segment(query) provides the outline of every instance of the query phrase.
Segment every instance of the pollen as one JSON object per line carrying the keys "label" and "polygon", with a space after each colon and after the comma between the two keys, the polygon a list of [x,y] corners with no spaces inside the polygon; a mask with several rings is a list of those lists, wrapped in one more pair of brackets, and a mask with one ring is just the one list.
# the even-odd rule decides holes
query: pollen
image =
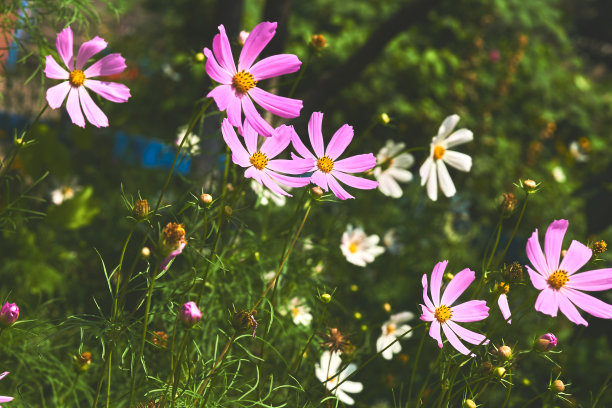
{"label": "pollen", "polygon": [[327,156],[326,156],[319,158],[317,161],[317,165],[318,169],[325,173],[329,173],[332,171],[334,164],[333,160]]}
{"label": "pollen", "polygon": [[442,159],[445,153],[445,148],[440,145],[436,145],[433,150],[433,158],[436,160]]}
{"label": "pollen", "polygon": [[69,80],[70,84],[74,87],[79,87],[83,85],[85,81],[86,78],[84,72],[81,70],[74,70],[69,73]]}
{"label": "pollen", "polygon": [[439,323],[444,323],[452,318],[452,312],[450,307],[445,305],[440,305],[435,311],[434,316]]}
{"label": "pollen", "polygon": [[232,84],[235,89],[240,93],[246,93],[257,85],[258,81],[255,80],[253,75],[243,70],[234,75],[232,79]]}
{"label": "pollen", "polygon": [[569,279],[567,271],[562,270],[558,270],[551,274],[548,279],[548,283],[550,287],[556,290],[558,290],[566,285],[569,281]]}
{"label": "pollen", "polygon": [[269,160],[265,154],[259,151],[258,151],[252,155],[249,160],[252,165],[258,170],[263,170],[266,166]]}

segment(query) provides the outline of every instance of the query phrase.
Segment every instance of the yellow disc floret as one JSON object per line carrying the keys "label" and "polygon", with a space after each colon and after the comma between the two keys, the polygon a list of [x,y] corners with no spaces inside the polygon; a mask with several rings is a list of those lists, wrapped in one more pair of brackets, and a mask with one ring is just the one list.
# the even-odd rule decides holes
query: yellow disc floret
{"label": "yellow disc floret", "polygon": [[436,160],[442,159],[443,155],[444,157],[445,151],[446,149],[440,145],[435,145],[433,151],[433,158]]}
{"label": "yellow disc floret", "polygon": [[255,80],[253,75],[243,70],[234,75],[232,79],[232,84],[235,89],[240,93],[246,93],[257,85],[258,81]]}
{"label": "yellow disc floret", "polygon": [[81,70],[74,70],[69,73],[69,81],[71,85],[75,87],[79,87],[84,84],[86,78],[84,72]]}
{"label": "yellow disc floret", "polygon": [[440,305],[435,311],[434,316],[439,323],[444,323],[452,318],[452,312],[450,307],[445,305]]}
{"label": "yellow disc floret", "polygon": [[319,158],[317,161],[317,168],[323,172],[325,173],[329,173],[332,171],[334,164],[333,160],[327,156],[326,156]]}
{"label": "yellow disc floret", "polygon": [[567,271],[562,270],[558,270],[551,274],[548,278],[548,283],[550,287],[556,290],[558,290],[566,285],[569,281],[569,277]]}
{"label": "yellow disc floret", "polygon": [[269,160],[265,154],[259,151],[258,151],[252,155],[249,160],[252,165],[258,170],[263,170],[266,166]]}

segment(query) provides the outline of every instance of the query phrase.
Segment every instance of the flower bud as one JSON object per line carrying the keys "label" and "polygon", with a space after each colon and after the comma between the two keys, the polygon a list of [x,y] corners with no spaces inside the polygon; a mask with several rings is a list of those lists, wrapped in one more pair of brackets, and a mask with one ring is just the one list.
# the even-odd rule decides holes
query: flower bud
{"label": "flower bud", "polygon": [[180,312],[180,318],[185,327],[191,327],[200,321],[202,317],[202,314],[200,310],[197,306],[195,302],[189,301],[182,306]]}
{"label": "flower bud", "polygon": [[360,312],[356,312],[354,313],[354,317],[357,321],[358,320],[362,319],[362,314]]}
{"label": "flower bud", "polygon": [[448,272],[443,275],[444,282],[450,282],[454,277],[454,275],[452,273]]}
{"label": "flower bud", "polygon": [[146,246],[142,248],[141,253],[142,257],[147,258],[150,256],[151,252],[151,250],[147,247]]}
{"label": "flower bud", "polygon": [[383,113],[380,115],[380,119],[383,124],[386,125],[390,123],[390,118],[388,114],[387,113]]}
{"label": "flower bud", "polygon": [[321,34],[313,34],[310,43],[318,52],[327,46],[326,38]]}
{"label": "flower bud", "polygon": [[504,377],[506,373],[506,369],[503,367],[497,367],[493,370],[493,374],[500,379]]}
{"label": "flower bud", "polygon": [[225,207],[224,205],[224,213],[227,217],[231,217],[233,212],[232,208],[230,206],[226,205]]}
{"label": "flower bud", "polygon": [[477,407],[476,403],[472,400],[470,399],[466,399],[463,403],[463,408],[477,408]]}
{"label": "flower bud", "polygon": [[565,385],[562,381],[557,379],[558,380],[553,381],[550,386],[549,388],[552,392],[556,393],[560,393],[564,391],[565,389]]}
{"label": "flower bud", "polygon": [[509,265],[504,265],[502,272],[503,277],[505,278],[507,282],[512,283],[520,282],[523,277],[523,268],[518,262],[514,262]]}
{"label": "flower bud", "polygon": [[18,306],[14,303],[10,303],[6,302],[2,307],[0,311],[0,328],[7,328],[14,324],[17,320],[19,316],[19,310]]}
{"label": "flower bud", "polygon": [[135,218],[139,219],[143,219],[147,216],[150,211],[150,206],[147,200],[145,199],[140,199],[135,202],[134,206],[133,211]]}
{"label": "flower bud", "polygon": [[92,356],[91,352],[86,351],[88,352],[84,352],[77,356],[73,356],[74,362],[75,362],[75,366],[78,372],[82,372],[87,371],[91,363],[92,357]]}
{"label": "flower bud", "polygon": [[195,60],[199,62],[203,62],[205,59],[205,55],[201,52],[199,52],[195,54]]}
{"label": "flower bud", "polygon": [[511,216],[515,209],[518,202],[513,193],[503,193],[503,200],[500,209],[502,217],[507,218]]}
{"label": "flower bud", "polygon": [[391,311],[391,307],[390,303],[387,302],[383,304],[383,308],[386,312],[390,312]]}
{"label": "flower bud", "polygon": [[242,332],[252,328],[253,332],[253,338],[255,338],[255,335],[258,324],[254,317],[257,313],[256,309],[252,313],[246,310],[242,309],[233,314],[231,322],[233,328],[238,332]]}
{"label": "flower bud", "polygon": [[604,240],[600,240],[590,245],[590,249],[591,248],[593,253],[593,257],[596,257],[601,254],[607,251],[607,244]]}
{"label": "flower bud", "polygon": [[330,294],[326,293],[325,293],[321,295],[320,298],[323,303],[329,303],[331,301],[332,297]]}
{"label": "flower bud", "polygon": [[167,346],[168,335],[163,331],[153,331],[152,336],[152,343],[161,348],[166,348]]}
{"label": "flower bud", "polygon": [[539,339],[537,339],[534,345],[535,349],[543,352],[551,350],[557,346],[557,339],[555,335],[551,333],[543,334]]}
{"label": "flower bud", "polygon": [[320,187],[316,186],[310,189],[310,193],[311,197],[315,199],[319,199],[323,196],[324,192],[323,191]]}
{"label": "flower bud", "polygon": [[350,287],[350,290],[353,292],[357,292],[359,289],[358,285],[354,284],[353,283]]}
{"label": "flower bud", "polygon": [[364,324],[362,325],[361,326],[361,330],[365,332],[367,332],[369,328],[368,327],[368,326]]}
{"label": "flower bud", "polygon": [[200,205],[205,207],[209,207],[212,203],[213,201],[213,197],[209,194],[204,193],[206,194],[200,194]]}
{"label": "flower bud", "polygon": [[522,181],[522,186],[525,191],[529,193],[530,192],[534,192],[536,189],[538,185],[535,181],[530,179],[527,179]]}
{"label": "flower bud", "polygon": [[508,346],[505,345],[498,348],[498,353],[501,358],[505,360],[510,360],[512,357],[512,349]]}

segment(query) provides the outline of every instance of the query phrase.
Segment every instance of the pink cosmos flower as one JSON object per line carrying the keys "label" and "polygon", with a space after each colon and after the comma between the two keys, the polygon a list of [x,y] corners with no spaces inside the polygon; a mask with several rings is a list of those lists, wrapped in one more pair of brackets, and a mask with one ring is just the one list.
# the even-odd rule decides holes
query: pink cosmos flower
{"label": "pink cosmos flower", "polygon": [[213,39],[213,52],[205,47],[203,51],[206,57],[206,71],[211,78],[221,84],[208,93],[207,97],[213,97],[220,111],[226,111],[228,119],[232,125],[240,129],[242,125],[242,113],[243,111],[247,122],[260,134],[267,137],[271,136],[275,130],[259,114],[252,101],[253,100],[267,111],[284,118],[293,118],[298,117],[302,108],[302,101],[271,94],[257,87],[258,81],[295,72],[300,69],[301,63],[297,56],[289,54],[281,54],[265,58],[254,65],[255,60],[275,34],[277,22],[262,22],[253,29],[246,39],[238,61],[238,67],[235,65],[229,41],[223,25],[218,26],[219,32]]}
{"label": "pink cosmos flower", "polygon": [[612,306],[596,298],[586,294],[581,291],[599,291],[612,289],[612,269],[599,269],[576,274],[592,257],[592,250],[578,241],[573,240],[567,252],[559,264],[563,238],[568,227],[568,220],[556,220],[548,227],[545,237],[544,254],[540,245],[537,228],[528,240],[526,248],[527,255],[533,267],[526,266],[532,283],[536,289],[542,290],[535,303],[535,309],[540,312],[555,317],[559,309],[570,321],[587,326],[588,324],[578,311],[576,306],[590,314],[602,318],[612,319]]}
{"label": "pink cosmos flower", "polygon": [[55,61],[51,55],[46,56],[46,66],[44,71],[46,76],[53,79],[62,79],[66,81],[47,89],[46,96],[49,106],[53,109],[60,108],[67,96],[66,108],[73,123],[81,127],[86,127],[83,112],[90,123],[97,127],[108,127],[108,118],[95,103],[85,88],[88,88],[102,97],[113,102],[122,103],[127,101],[131,97],[129,88],[122,84],[89,79],[96,77],[117,74],[123,71],[126,67],[124,58],[118,53],[108,54],[84,70],[84,66],[90,58],[106,48],[107,42],[97,36],[81,45],[76,58],[76,66],[73,61],[73,34],[69,26],[57,34],[56,47],[61,58],[68,71],[63,68]]}
{"label": "pink cosmos flower", "polygon": [[246,169],[244,176],[248,178],[252,178],[259,183],[264,185],[273,192],[281,195],[292,196],[277,184],[280,183],[290,187],[302,187],[310,183],[308,177],[291,177],[280,173],[293,174],[302,174],[311,169],[312,165],[310,160],[298,158],[292,160],[272,159],[284,151],[289,144],[295,132],[292,127],[283,125],[276,129],[275,135],[265,140],[262,146],[258,149],[258,135],[254,129],[250,127],[249,121],[245,121],[243,132],[246,148],[239,140],[233,127],[227,117],[222,124],[222,133],[225,141],[231,150],[233,162]]}
{"label": "pink cosmos flower", "polygon": [[[5,402],[9,402],[13,400],[15,398],[6,396],[0,396],[0,403]],[[4,372],[0,374],[0,380],[2,380],[5,376],[9,374],[9,372]]]}
{"label": "pink cosmos flower", "polygon": [[371,153],[352,156],[341,160],[337,160],[351,142],[354,134],[352,126],[345,124],[335,132],[329,144],[325,149],[322,131],[323,112],[314,112],[309,120],[308,129],[311,144],[316,154],[311,153],[295,133],[293,137],[293,146],[302,157],[310,159],[312,164],[309,170],[314,172],[309,180],[326,191],[330,189],[340,200],[355,198],[342,188],[338,181],[359,189],[373,189],[378,187],[378,182],[371,180],[354,176],[346,173],[362,172],[372,169],[376,164],[376,157]]}
{"label": "pink cosmos flower", "polygon": [[481,334],[470,331],[455,323],[458,322],[470,322],[483,320],[490,314],[485,300],[472,300],[453,306],[451,306],[475,279],[475,272],[467,268],[455,275],[440,298],[442,280],[448,261],[437,263],[433,270],[431,278],[431,301],[427,293],[427,277],[425,273],[422,278],[423,294],[425,305],[421,304],[422,310],[421,320],[432,322],[429,333],[431,337],[437,340],[439,348],[443,347],[440,330],[441,328],[451,344],[456,350],[465,355],[469,354],[468,348],[461,342],[460,338],[472,344],[488,344],[486,337]]}
{"label": "pink cosmos flower", "polygon": [[505,293],[503,293],[499,295],[498,300],[498,305],[502,314],[502,315],[509,325],[510,323],[511,325],[511,319],[509,319],[511,315],[511,313],[507,296]]}
{"label": "pink cosmos flower", "polygon": [[161,271],[165,271],[172,260],[182,253],[187,244],[186,242],[181,242],[178,247],[167,255],[161,263],[160,266],[159,270]]}

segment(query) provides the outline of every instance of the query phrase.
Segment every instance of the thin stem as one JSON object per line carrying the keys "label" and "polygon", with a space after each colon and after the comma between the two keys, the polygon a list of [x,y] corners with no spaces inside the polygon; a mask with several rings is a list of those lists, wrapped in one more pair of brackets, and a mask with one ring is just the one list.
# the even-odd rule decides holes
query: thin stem
{"label": "thin stem", "polygon": [[112,360],[112,348],[109,353],[108,360],[107,384],[106,407],[107,408],[111,407],[110,406],[111,384],[111,380],[112,366],[111,362]]}
{"label": "thin stem", "polygon": [[516,234],[519,227],[521,223],[527,204],[528,199],[530,194],[526,193],[525,199],[524,199],[520,214],[516,224],[512,232],[509,240],[497,260],[496,265],[497,266],[502,262],[507,251]]}
{"label": "thin stem", "polygon": [[[505,398],[501,408],[505,408],[507,403],[508,403],[511,393],[513,383],[511,382],[513,381],[509,381],[509,383]],[[512,372],[512,370],[510,366],[508,369],[508,377],[511,378]]]}
{"label": "thin stem", "polygon": [[411,398],[412,391],[414,378],[417,370],[418,363],[424,342],[424,340],[427,334],[427,330],[424,330],[420,340],[414,362],[411,376],[409,386],[408,396],[407,401],[410,402]]}
{"label": "thin stem", "polygon": [[493,247],[491,250],[490,256],[489,256],[488,260],[483,269],[483,273],[488,270],[498,246],[501,233],[502,225],[502,221],[500,217],[499,223],[498,221],[496,236]]}
{"label": "thin stem", "polygon": [[173,373],[173,379],[171,407],[174,408],[176,401],[176,392],[178,385],[179,372],[183,355],[189,338],[190,331],[187,331],[184,335],[182,342],[179,349],[179,355]]}
{"label": "thin stem", "polygon": [[310,60],[312,52],[309,47],[309,52],[307,53],[306,60],[305,60],[303,65],[300,70],[298,76],[294,82],[291,89],[288,94],[288,96],[290,99],[293,95],[295,91],[305,72]]}
{"label": "thin stem", "polygon": [[[198,392],[200,396],[210,381],[218,366],[221,364],[230,348],[236,338],[236,333],[234,333],[224,348],[222,352],[214,364],[210,372],[207,376],[202,386]],[[194,399],[194,407],[196,402]],[[203,397],[207,394],[205,393],[202,397]]]}

